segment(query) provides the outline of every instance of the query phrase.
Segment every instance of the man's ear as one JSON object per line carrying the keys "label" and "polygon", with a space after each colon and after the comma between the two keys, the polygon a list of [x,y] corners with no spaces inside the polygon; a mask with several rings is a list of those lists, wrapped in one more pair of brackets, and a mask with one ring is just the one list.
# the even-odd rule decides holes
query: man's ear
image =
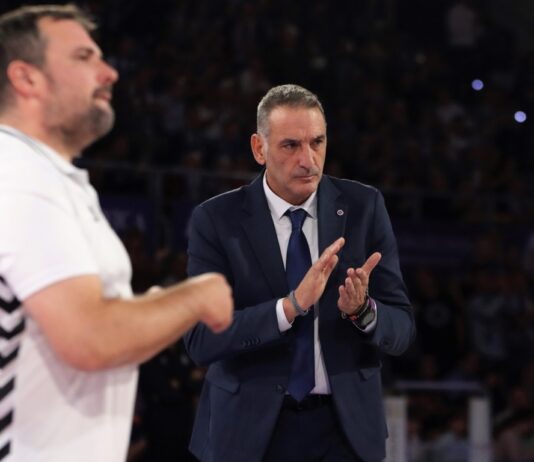
{"label": "man's ear", "polygon": [[42,73],[33,65],[21,60],[15,60],[9,63],[6,73],[9,81],[11,84],[15,93],[20,95],[25,98],[32,97],[38,94],[40,85],[43,79]]}
{"label": "man's ear", "polygon": [[266,141],[264,140],[263,136],[258,133],[254,133],[251,137],[251,148],[255,159],[258,164],[263,165],[266,163],[265,158]]}

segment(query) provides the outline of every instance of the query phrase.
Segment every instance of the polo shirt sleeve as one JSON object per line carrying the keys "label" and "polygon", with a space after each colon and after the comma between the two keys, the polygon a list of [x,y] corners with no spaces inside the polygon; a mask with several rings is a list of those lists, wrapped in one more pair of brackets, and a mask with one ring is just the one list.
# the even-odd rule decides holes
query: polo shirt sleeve
{"label": "polo shirt sleeve", "polygon": [[3,189],[0,194],[0,274],[6,281],[18,299],[22,301],[36,292],[52,284],[72,277],[97,273],[97,265],[92,255],[87,241],[72,209],[68,207],[68,199],[60,196],[39,191],[20,188],[14,190]]}

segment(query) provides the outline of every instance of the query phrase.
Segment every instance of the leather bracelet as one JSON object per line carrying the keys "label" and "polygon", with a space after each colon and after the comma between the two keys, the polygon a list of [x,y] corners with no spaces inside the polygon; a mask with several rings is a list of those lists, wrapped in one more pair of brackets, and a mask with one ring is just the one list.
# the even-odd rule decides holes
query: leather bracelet
{"label": "leather bracelet", "polygon": [[369,301],[366,307],[360,311],[355,315],[347,316],[346,314],[344,317],[342,312],[342,318],[349,321],[361,331],[365,331],[369,325],[375,321],[376,317],[376,304],[374,300],[369,297]]}
{"label": "leather bracelet", "polygon": [[350,315],[344,312],[341,313],[341,317],[344,319],[348,319],[351,321],[356,321],[366,312],[370,305],[370,297],[367,288],[365,295],[364,301],[362,303],[356,310],[353,314]]}
{"label": "leather bracelet", "polygon": [[310,310],[306,310],[302,308],[299,304],[296,299],[294,290],[293,290],[289,293],[288,297],[294,308],[297,313],[297,316],[304,316],[308,314],[309,314]]}

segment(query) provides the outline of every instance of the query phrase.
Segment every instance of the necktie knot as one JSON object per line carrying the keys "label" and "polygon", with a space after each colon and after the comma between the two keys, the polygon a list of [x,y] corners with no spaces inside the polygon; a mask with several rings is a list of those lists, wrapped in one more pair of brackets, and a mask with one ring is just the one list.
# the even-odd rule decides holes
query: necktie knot
{"label": "necktie knot", "polygon": [[289,209],[286,213],[289,217],[291,221],[292,227],[292,232],[299,231],[301,230],[305,219],[307,216],[307,212],[303,209],[295,209],[297,210],[289,211]]}

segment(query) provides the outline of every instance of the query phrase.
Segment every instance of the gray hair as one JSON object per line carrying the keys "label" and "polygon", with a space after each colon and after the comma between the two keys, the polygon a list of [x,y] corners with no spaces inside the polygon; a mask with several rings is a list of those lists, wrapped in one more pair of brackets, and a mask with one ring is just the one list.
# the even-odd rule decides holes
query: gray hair
{"label": "gray hair", "polygon": [[0,111],[6,107],[10,98],[10,86],[7,74],[7,70],[10,63],[15,60],[21,60],[39,67],[43,66],[45,62],[45,41],[39,32],[38,21],[44,18],[50,18],[54,20],[73,20],[79,23],[89,32],[97,28],[92,18],[77,6],[73,4],[66,5],[30,5],[21,7],[6,13],[0,16]]}
{"label": "gray hair", "polygon": [[317,96],[310,91],[298,85],[292,84],[286,84],[271,88],[261,100],[257,108],[257,132],[265,137],[268,136],[269,128],[268,120],[271,113],[275,108],[282,106],[287,106],[297,108],[301,107],[310,109],[317,108],[325,116],[323,107]]}

